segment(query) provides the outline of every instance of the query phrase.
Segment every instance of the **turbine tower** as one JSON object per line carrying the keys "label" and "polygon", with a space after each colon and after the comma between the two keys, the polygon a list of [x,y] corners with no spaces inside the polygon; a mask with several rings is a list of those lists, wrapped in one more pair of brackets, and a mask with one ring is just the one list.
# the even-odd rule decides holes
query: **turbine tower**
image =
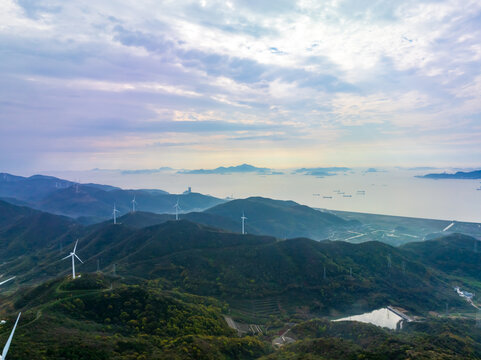
{"label": "turbine tower", "polygon": [[15,323],[10,335],[3,349],[2,353],[0,357],[0,360],[5,360],[15,331],[20,317],[21,316],[21,312],[20,312]]}
{"label": "turbine tower", "polygon": [[179,211],[180,207],[179,204],[179,200],[177,200],[176,205],[175,203],[174,207],[176,211],[176,220],[178,220]]}
{"label": "turbine tower", "polygon": [[70,257],[72,258],[72,276],[74,280],[76,278],[75,267],[75,258],[77,258],[82,264],[83,262],[76,254],[76,250],[78,242],[78,240],[77,240],[74,247],[73,251],[67,256],[63,258],[62,259],[62,260],[66,259]]}
{"label": "turbine tower", "polygon": [[137,203],[135,197],[135,195],[132,201],[131,200],[132,204],[132,213],[135,213],[136,210],[135,207]]}
{"label": "turbine tower", "polygon": [[117,224],[116,215],[116,213],[120,212],[116,209],[116,206],[114,202],[113,215],[113,223],[116,224]]}
{"label": "turbine tower", "polygon": [[248,218],[246,217],[245,216],[243,212],[241,219],[242,221],[242,234],[245,234],[245,220]]}

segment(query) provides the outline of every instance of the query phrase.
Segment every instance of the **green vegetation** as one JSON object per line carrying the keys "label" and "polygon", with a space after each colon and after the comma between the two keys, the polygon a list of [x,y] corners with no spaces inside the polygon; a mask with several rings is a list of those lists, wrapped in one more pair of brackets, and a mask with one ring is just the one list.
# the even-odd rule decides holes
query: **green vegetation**
{"label": "green vegetation", "polygon": [[453,276],[469,277],[481,281],[480,262],[481,264],[481,241],[469,236],[458,234],[452,234],[438,239],[421,242],[406,244],[403,249],[410,251],[413,257],[421,259],[427,264]]}
{"label": "green vegetation", "polygon": [[[183,291],[203,296],[213,296],[226,301],[235,306],[240,302],[253,299],[279,299],[261,315],[266,318],[282,311],[293,314],[298,307],[307,307],[308,313],[333,316],[355,312],[361,312],[390,304],[398,305],[416,313],[443,309],[447,300],[452,308],[467,306],[452,290],[451,278],[434,267],[428,267],[410,251],[393,247],[377,242],[368,242],[360,244],[326,241],[319,242],[307,239],[293,239],[280,241],[272,237],[234,234],[182,220],[139,229],[122,225],[100,224],[81,229],[75,233],[80,235],[78,254],[86,263],[78,265],[78,272],[95,272],[99,261],[101,271],[111,273],[115,263],[117,275],[130,279],[161,279],[166,288],[177,288]],[[33,283],[62,274],[69,275],[70,263],[59,260],[73,245],[74,236],[68,233],[72,240],[61,255],[56,247],[31,252],[0,265],[0,273],[6,269],[13,269],[22,275],[20,282]]]}
{"label": "green vegetation", "polygon": [[[13,360],[18,359],[226,359],[249,359],[261,356],[269,350],[269,346],[259,339],[250,337],[238,338],[233,330],[229,329],[221,314],[226,310],[225,305],[214,299],[161,290],[153,284],[142,283],[138,285],[120,285],[111,290],[107,285],[111,279],[99,275],[86,275],[74,281],[56,279],[26,291],[22,290],[2,300],[4,310],[11,312],[24,311],[21,323],[16,333],[9,358]],[[3,342],[10,332],[10,326],[4,326],[0,329]]]}
{"label": "green vegetation", "polygon": [[[258,197],[252,197],[245,199],[234,200],[213,207],[202,212],[192,212],[179,215],[181,219],[232,232],[239,233],[241,229],[240,217],[244,211],[249,218],[246,224],[246,232],[250,234],[269,235],[280,238],[307,237],[318,240],[324,240],[332,229],[341,229],[346,230],[359,225],[358,221],[347,221],[333,214],[318,211],[291,201],[281,201]],[[156,225],[175,219],[174,215],[142,213],[128,214],[118,220],[128,226],[138,228]]]}
{"label": "green vegetation", "polygon": [[294,327],[288,336],[292,336],[298,340],[293,344],[284,346],[280,351],[261,358],[265,360],[284,359],[353,359],[399,360],[404,359],[414,360],[423,359],[479,359],[481,355],[481,328],[475,326],[474,321],[458,320],[451,320],[431,318],[423,322],[417,323],[408,323],[402,331],[396,332],[379,328],[373,325],[353,322],[331,322],[323,320],[316,320],[303,323]]}
{"label": "green vegetation", "polygon": [[452,223],[451,221],[383,215],[363,213],[359,213],[333,210],[331,212],[340,217],[350,220],[358,221],[361,224],[356,228],[354,233],[341,230],[337,231],[333,231],[330,235],[330,239],[335,240],[343,240],[358,243],[373,240],[383,242],[393,246],[400,246],[404,244],[416,242],[421,242],[427,239],[434,239],[446,236],[453,232],[460,233],[475,237],[481,237],[481,228],[478,223],[460,222],[456,221],[449,229],[448,233],[442,230]]}
{"label": "green vegetation", "polygon": [[[281,240],[267,236],[232,233],[184,220],[163,222],[150,227],[138,226],[142,222],[157,221],[158,217],[141,213],[123,217],[132,222],[118,225],[104,223],[83,227],[66,218],[0,202],[0,238],[3,242],[0,252],[5,261],[0,266],[0,274],[19,276],[1,290],[0,310],[7,323],[0,327],[0,341],[6,341],[16,312],[23,312],[8,359],[341,359],[450,359],[479,358],[481,337],[473,322],[474,308],[452,290],[459,283],[467,290],[479,289],[481,283],[479,254],[473,238],[457,235],[396,248],[380,242],[350,243],[334,241],[315,241],[304,238]],[[445,316],[429,317],[418,323],[409,323],[398,333],[359,323],[330,323],[326,319],[359,313],[388,305],[397,305],[425,318],[431,311],[444,312],[445,303],[449,303],[450,319]],[[80,240],[77,252],[85,263],[76,263],[80,278],[70,280],[70,262],[59,260],[71,250],[76,237]],[[275,352],[271,345],[272,339],[292,326],[292,322],[299,323],[288,333],[298,341]],[[249,324],[259,324],[255,336],[242,336],[228,327],[224,316],[231,316],[247,330]],[[219,219],[215,214],[204,214],[204,218]],[[305,321],[317,317],[324,320]]]}
{"label": "green vegetation", "polygon": [[57,247],[60,241],[72,241],[72,235],[81,231],[81,226],[76,223],[71,219],[63,216],[58,216],[24,207],[16,206],[0,200],[0,256],[5,260],[36,251],[43,250],[53,246]]}
{"label": "green vegetation", "polygon": [[348,228],[360,224],[356,221],[347,221],[342,218],[330,213],[319,211],[292,201],[282,201],[259,197],[249,197],[251,198],[230,201],[216,206],[203,212],[228,219],[236,222],[240,225],[240,216],[244,212],[249,219],[246,223],[246,232],[253,234],[262,234],[274,236],[280,238],[305,237],[318,240],[326,239],[330,229]]}
{"label": "green vegetation", "polygon": [[[109,283],[115,279],[98,274],[82,276],[74,281],[66,279],[55,279],[36,287],[2,297],[2,311],[14,314],[23,310],[22,320],[17,330],[9,355],[11,360],[38,359],[67,359],[71,360],[88,359],[123,359],[227,359],[387,359],[477,359],[481,357],[481,328],[472,320],[453,319],[430,317],[419,322],[408,323],[398,332],[380,328],[373,325],[354,322],[335,322],[319,319],[302,322],[292,327],[286,335],[294,339],[294,343],[276,350],[269,344],[278,330],[269,331],[270,336],[239,336],[227,326],[222,315],[230,311],[226,304],[212,298],[195,296],[183,292],[162,290],[157,281],[144,282],[134,285],[116,284],[112,290]],[[6,325],[0,326],[0,341],[5,341],[10,331],[14,316],[8,318]]]}

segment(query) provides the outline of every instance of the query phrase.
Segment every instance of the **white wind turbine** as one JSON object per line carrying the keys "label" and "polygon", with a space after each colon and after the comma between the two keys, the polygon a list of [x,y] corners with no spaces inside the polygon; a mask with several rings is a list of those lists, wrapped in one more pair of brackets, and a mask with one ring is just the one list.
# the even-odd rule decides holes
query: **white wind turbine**
{"label": "white wind turbine", "polygon": [[132,206],[132,213],[135,213],[136,210],[135,207],[137,203],[135,197],[135,195],[132,201],[131,200]]}
{"label": "white wind turbine", "polygon": [[0,282],[0,285],[2,285],[8,282],[9,281],[10,281],[16,278],[16,276],[14,276],[6,280]]}
{"label": "white wind turbine", "polygon": [[15,323],[10,335],[3,349],[2,353],[0,357],[0,360],[5,360],[15,331],[20,317],[21,316],[21,312],[20,312]]}
{"label": "white wind turbine", "polygon": [[176,205],[175,203],[174,207],[176,211],[176,220],[178,220],[179,211],[180,207],[179,204],[179,200],[177,200]]}
{"label": "white wind turbine", "polygon": [[455,225],[455,221],[453,220],[451,224],[450,224],[441,231],[445,232]]}
{"label": "white wind turbine", "polygon": [[116,224],[117,224],[117,221],[116,214],[120,212],[120,211],[116,209],[116,206],[114,202],[113,215],[113,223]]}
{"label": "white wind turbine", "polygon": [[76,250],[78,242],[78,240],[77,240],[74,247],[73,251],[67,256],[63,258],[62,259],[62,260],[66,259],[70,257],[72,258],[72,274],[74,280],[76,278],[75,267],[75,258],[77,258],[82,264],[83,262],[76,254]]}
{"label": "white wind turbine", "polygon": [[245,216],[243,212],[241,219],[242,221],[242,234],[245,234],[245,220],[248,218],[246,217]]}

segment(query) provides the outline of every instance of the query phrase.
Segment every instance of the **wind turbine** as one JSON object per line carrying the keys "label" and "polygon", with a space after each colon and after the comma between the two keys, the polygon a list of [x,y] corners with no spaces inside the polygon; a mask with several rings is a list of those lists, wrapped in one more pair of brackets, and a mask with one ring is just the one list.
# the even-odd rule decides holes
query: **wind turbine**
{"label": "wind turbine", "polygon": [[177,200],[176,205],[175,203],[174,207],[176,211],[176,220],[178,220],[178,216],[180,207],[179,204],[179,200]]}
{"label": "wind turbine", "polygon": [[135,194],[134,197],[132,201],[131,200],[132,206],[132,213],[135,213],[136,209],[135,210],[135,206],[137,203],[135,198]]}
{"label": "wind turbine", "polygon": [[113,223],[116,224],[117,224],[116,217],[116,213],[121,212],[117,210],[116,207],[115,203],[114,202],[113,215]]}
{"label": "wind turbine", "polygon": [[245,216],[243,212],[241,219],[242,221],[242,234],[245,234],[245,220],[248,218],[246,217]]}
{"label": "wind turbine", "polygon": [[16,276],[14,276],[10,278],[1,282],[0,281],[0,285],[2,285],[8,282],[9,281],[10,281],[16,278]]}
{"label": "wind turbine", "polygon": [[63,258],[62,259],[62,260],[66,259],[70,257],[72,258],[72,271],[73,279],[77,278],[76,277],[75,270],[75,258],[77,258],[82,264],[83,262],[76,254],[76,250],[78,242],[78,240],[77,240],[74,247],[73,251],[67,256]]}
{"label": "wind turbine", "polygon": [[455,225],[454,219],[451,224],[450,224],[441,231],[445,232],[451,228],[451,227]]}
{"label": "wind turbine", "polygon": [[20,312],[15,323],[10,335],[6,343],[4,348],[3,349],[1,357],[0,355],[0,360],[5,360],[15,331],[20,317],[21,316],[21,312]]}

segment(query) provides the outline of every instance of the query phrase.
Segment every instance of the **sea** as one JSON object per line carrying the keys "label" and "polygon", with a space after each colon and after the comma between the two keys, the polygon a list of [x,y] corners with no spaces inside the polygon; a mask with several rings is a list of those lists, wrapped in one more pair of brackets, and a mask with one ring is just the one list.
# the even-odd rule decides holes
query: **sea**
{"label": "sea", "polygon": [[271,175],[252,173],[214,174],[188,174],[172,169],[142,171],[108,170],[97,169],[85,171],[50,171],[45,174],[83,183],[93,182],[116,186],[126,189],[159,189],[176,194],[181,194],[190,187],[192,191],[224,198],[235,199],[258,196],[282,200],[290,200],[316,208],[378,214],[481,223],[481,189],[481,180],[436,180],[416,177],[428,173],[436,173],[440,171],[435,169],[424,170],[416,169],[390,168],[379,170],[357,168],[346,171],[340,171],[324,177],[295,173],[293,169],[280,170]]}

